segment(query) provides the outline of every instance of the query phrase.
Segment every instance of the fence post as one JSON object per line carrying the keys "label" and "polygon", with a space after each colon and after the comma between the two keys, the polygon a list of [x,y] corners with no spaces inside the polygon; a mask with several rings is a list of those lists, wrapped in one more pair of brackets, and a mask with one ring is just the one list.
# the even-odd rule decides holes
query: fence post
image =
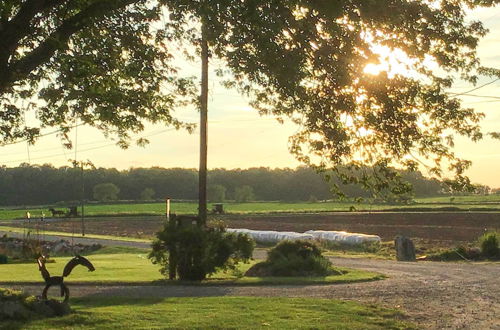
{"label": "fence post", "polygon": [[166,203],[166,219],[168,223],[170,219],[170,199],[168,196],[165,201]]}

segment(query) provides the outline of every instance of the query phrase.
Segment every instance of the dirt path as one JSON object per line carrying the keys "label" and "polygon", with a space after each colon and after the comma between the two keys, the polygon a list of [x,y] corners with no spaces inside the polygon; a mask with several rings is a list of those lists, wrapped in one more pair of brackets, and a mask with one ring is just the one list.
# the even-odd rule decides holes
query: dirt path
{"label": "dirt path", "polygon": [[[500,329],[500,263],[441,263],[429,262],[407,263],[362,259],[332,258],[336,265],[380,272],[390,276],[387,280],[371,282],[339,285],[301,286],[235,286],[213,287],[183,286],[71,286],[72,296],[120,296],[129,298],[140,297],[226,296],[253,296],[268,297],[272,296],[329,298],[354,300],[366,303],[376,303],[387,307],[400,308],[408,315],[410,320],[427,329]],[[22,288],[37,295],[42,287],[29,286]]]}

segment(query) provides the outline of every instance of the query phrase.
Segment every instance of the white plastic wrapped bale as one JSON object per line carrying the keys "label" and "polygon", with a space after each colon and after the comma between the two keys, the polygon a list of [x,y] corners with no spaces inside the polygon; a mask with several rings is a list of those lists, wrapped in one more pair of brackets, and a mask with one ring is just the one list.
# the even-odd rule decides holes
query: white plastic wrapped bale
{"label": "white plastic wrapped bale", "polygon": [[376,235],[371,235],[356,233],[350,233],[343,231],[330,231],[314,230],[311,230],[304,233],[306,234],[310,234],[316,239],[327,241],[334,241],[350,245],[360,245],[366,242],[366,243],[381,242],[381,238]]}
{"label": "white plastic wrapped bale", "polygon": [[309,240],[314,239],[313,235],[308,234],[304,233],[290,232],[266,231],[253,230],[245,229],[227,229],[228,232],[241,233],[247,234],[254,239],[257,243],[268,244],[275,244],[281,241],[286,240],[295,240],[304,239]]}

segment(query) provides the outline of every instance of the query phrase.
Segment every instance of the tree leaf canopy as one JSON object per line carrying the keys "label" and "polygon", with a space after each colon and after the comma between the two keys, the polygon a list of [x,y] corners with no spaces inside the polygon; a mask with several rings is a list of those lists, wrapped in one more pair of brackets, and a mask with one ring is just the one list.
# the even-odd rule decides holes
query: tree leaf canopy
{"label": "tree leaf canopy", "polygon": [[[38,132],[37,128],[24,128],[19,100],[37,94],[41,102],[31,104],[43,126],[60,126],[65,134],[74,122],[75,117],[108,133],[115,133],[126,143],[129,132],[141,131],[145,120],[192,128],[172,117],[172,110],[191,101],[196,90],[192,79],[181,77],[175,67],[173,54],[179,45],[197,45],[201,22],[207,29],[212,56],[225,62],[220,74],[227,74],[227,85],[251,97],[253,106],[262,113],[293,120],[301,129],[290,139],[290,150],[302,161],[322,169],[348,164],[356,171],[362,163],[375,169],[370,183],[364,174],[357,178],[372,187],[384,188],[385,182],[376,177],[396,177],[389,167],[398,164],[410,169],[418,167],[417,160],[425,163],[431,173],[440,176],[444,166],[455,173],[464,185],[468,182],[461,176],[471,163],[457,157],[453,151],[454,136],[462,135],[476,141],[482,138],[479,123],[483,115],[463,106],[458,98],[446,93],[457,78],[475,84],[479,75],[499,76],[498,70],[482,68],[476,52],[479,40],[488,32],[479,21],[467,21],[466,12],[477,7],[496,5],[499,1],[448,0],[434,1],[392,0],[383,1],[369,0],[220,0],[210,1],[54,0],[3,1],[0,7],[0,39],[6,40],[0,50],[0,137],[5,141],[26,137],[32,141]],[[376,72],[367,70],[370,65]],[[355,180],[348,175],[345,180]]]}

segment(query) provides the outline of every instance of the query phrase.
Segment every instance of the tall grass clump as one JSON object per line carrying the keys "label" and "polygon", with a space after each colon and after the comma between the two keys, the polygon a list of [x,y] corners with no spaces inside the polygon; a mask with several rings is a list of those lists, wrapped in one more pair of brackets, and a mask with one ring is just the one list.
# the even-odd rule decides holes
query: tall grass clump
{"label": "tall grass clump", "polygon": [[500,232],[488,232],[484,234],[479,238],[480,250],[481,248],[481,253],[484,257],[491,258],[500,258],[500,249],[499,245],[500,239]]}
{"label": "tall grass clump", "polygon": [[496,260],[500,259],[500,232],[491,231],[485,233],[476,240],[477,246],[458,246],[457,248],[445,250],[428,256],[428,260],[445,261],[475,260],[477,261],[482,260]]}

